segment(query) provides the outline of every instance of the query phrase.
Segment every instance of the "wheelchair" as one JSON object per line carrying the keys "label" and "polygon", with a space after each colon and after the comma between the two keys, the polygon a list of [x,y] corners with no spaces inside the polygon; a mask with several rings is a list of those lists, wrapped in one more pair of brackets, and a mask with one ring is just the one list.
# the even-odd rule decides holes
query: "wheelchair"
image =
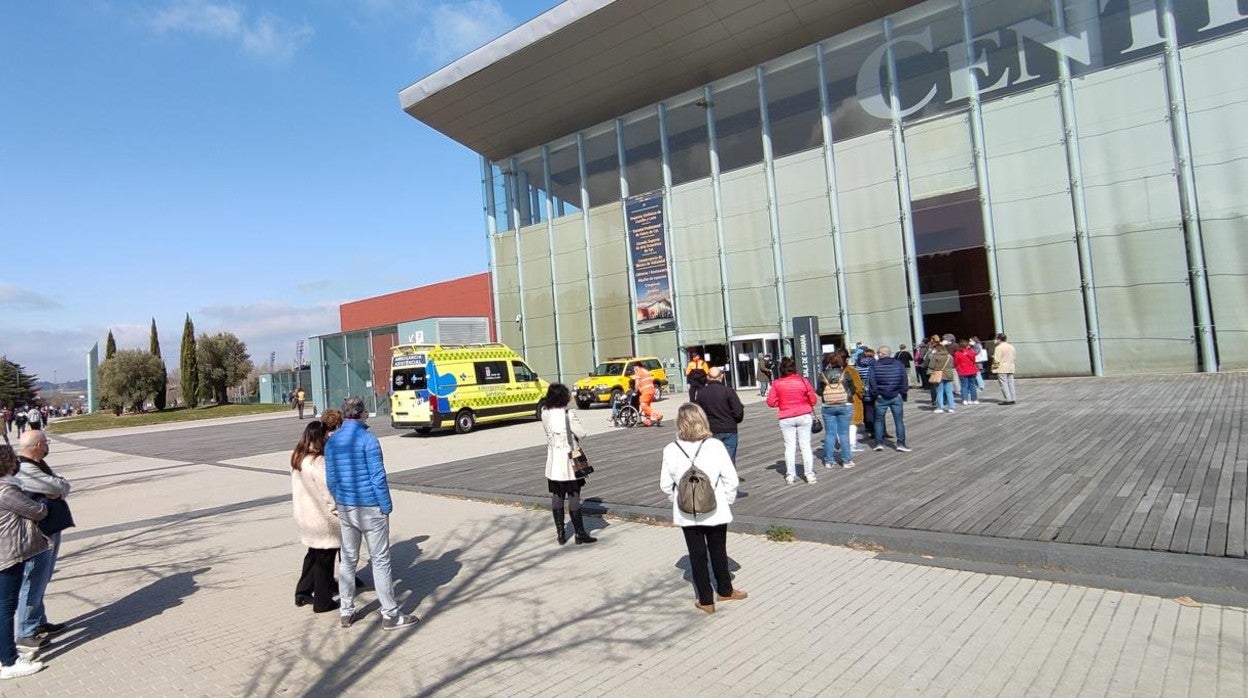
{"label": "wheelchair", "polygon": [[611,422],[614,427],[633,428],[642,423],[642,416],[639,408],[640,402],[640,396],[635,390],[620,395],[612,405],[613,414]]}

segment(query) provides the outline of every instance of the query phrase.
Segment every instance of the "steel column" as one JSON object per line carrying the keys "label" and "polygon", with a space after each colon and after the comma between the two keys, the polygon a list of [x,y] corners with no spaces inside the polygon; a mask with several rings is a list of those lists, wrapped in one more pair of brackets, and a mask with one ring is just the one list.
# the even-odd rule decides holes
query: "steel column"
{"label": "steel column", "polygon": [[886,18],[882,21],[887,45],[887,71],[889,90],[892,141],[895,159],[897,190],[898,190],[904,261],[907,273],[908,303],[912,335],[911,340],[913,347],[924,334],[920,287],[918,274],[915,236],[912,217],[911,196],[908,174],[908,165],[901,119],[900,99],[898,94],[895,56],[892,46],[892,18]]}
{"label": "steel column", "polygon": [[549,147],[544,145],[541,150],[541,158],[543,173],[544,200],[542,202],[546,214],[545,219],[548,236],[549,262],[550,266],[553,319],[556,355],[556,373],[562,383],[564,377],[563,372],[562,343],[561,339],[557,277],[555,261],[555,248],[553,218],[554,206],[552,198],[549,159]]}
{"label": "steel column", "polygon": [[639,352],[639,336],[637,326],[637,307],[640,300],[634,296],[636,291],[635,274],[632,261],[631,236],[628,232],[628,219],[626,202],[629,192],[627,180],[622,120],[616,119],[613,123],[616,137],[618,173],[620,186],[620,206],[625,228],[624,242],[626,266],[629,285],[628,289],[632,352],[635,357]]}
{"label": "steel column", "polygon": [[662,165],[664,209],[664,231],[667,248],[669,252],[669,273],[673,302],[673,312],[676,318],[674,334],[677,364],[677,370],[673,371],[677,380],[669,382],[684,390],[683,370],[678,367],[683,363],[681,353],[682,348],[680,296],[676,262],[677,254],[670,216],[672,196],[672,178],[669,147],[667,140],[666,109],[664,103],[659,103],[657,107]]}
{"label": "steel column", "polygon": [[[1078,253],[1088,346],[1093,376],[1104,376],[1103,358],[1099,328],[1099,315],[1089,234],[1087,206],[1083,183],[1078,127],[1074,104],[1073,84],[1071,80],[1069,60],[1059,51],[1057,55],[1059,77],[1058,90],[1064,133],[1065,150],[1070,178],[1070,190],[1075,226],[1075,237]],[[1052,9],[1055,26],[1061,32],[1065,33],[1065,19],[1062,0],[1053,0]]]}
{"label": "steel column", "polygon": [[590,327],[592,342],[593,362],[595,367],[600,360],[600,348],[597,328],[593,265],[591,250],[591,238],[589,212],[589,195],[586,181],[587,171],[587,165],[584,152],[584,137],[582,133],[577,133],[576,142],[578,158],[581,210],[584,231],[590,315]]}
{"label": "steel column", "polygon": [[715,212],[715,222],[717,245],[717,256],[720,269],[720,286],[724,320],[724,339],[726,344],[730,344],[729,339],[733,334],[732,330],[730,304],[727,283],[727,272],[725,250],[722,197],[720,183],[720,173],[716,137],[712,88],[708,85],[703,87],[703,98],[707,115],[707,133],[712,183],[712,189]]}
{"label": "steel column", "polygon": [[520,235],[520,223],[519,198],[517,170],[517,159],[513,156],[509,161],[508,167],[510,175],[504,173],[504,181],[507,187],[509,202],[511,206],[512,226],[516,242],[517,277],[519,289],[519,299],[520,311],[518,324],[521,335],[521,353],[528,361],[528,338],[527,327],[528,317],[525,310],[523,259],[522,241]]}
{"label": "steel column", "polygon": [[490,272],[492,303],[494,315],[494,340],[502,342],[502,330],[499,301],[497,252],[495,242],[496,216],[491,164],[485,156],[481,156],[484,190],[483,194],[487,227],[488,263]]}
{"label": "steel column", "polygon": [[834,137],[826,78],[826,71],[822,44],[816,44],[816,54],[821,110],[820,115],[825,169],[827,180],[827,199],[829,210],[831,229],[829,238],[831,243],[835,268],[834,273],[838,299],[838,313],[841,333],[845,339],[850,336],[850,315],[848,311],[848,298],[847,281],[844,269],[843,244],[837,188],[837,176],[833,146]]}
{"label": "steel column", "polygon": [[1203,239],[1193,164],[1183,76],[1180,59],[1173,0],[1161,0],[1162,12],[1162,32],[1165,40],[1164,65],[1169,102],[1170,120],[1189,272],[1189,286],[1196,315],[1195,337],[1198,345],[1201,369],[1206,372],[1219,371],[1216,349],[1214,320],[1212,315],[1207,270],[1203,247]]}
{"label": "steel column", "polygon": [[764,168],[768,200],[769,225],[771,229],[773,253],[773,272],[775,276],[776,293],[779,313],[778,326],[781,337],[785,334],[788,318],[783,265],[777,189],[765,84],[765,69],[759,65],[755,71],[757,80]]}

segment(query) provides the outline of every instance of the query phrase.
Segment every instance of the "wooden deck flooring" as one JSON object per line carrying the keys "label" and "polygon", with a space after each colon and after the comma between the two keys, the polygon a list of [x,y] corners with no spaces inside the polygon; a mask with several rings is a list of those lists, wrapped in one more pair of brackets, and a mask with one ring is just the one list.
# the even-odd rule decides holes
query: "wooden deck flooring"
{"label": "wooden deck flooring", "polygon": [[[1246,554],[1248,460],[1244,429],[1248,373],[1021,380],[1017,406],[998,405],[999,389],[989,380],[981,406],[958,406],[957,414],[935,414],[918,406],[927,401],[926,391],[914,390],[904,413],[912,454],[870,451],[857,455],[855,470],[818,469],[818,483],[787,485],[783,476],[783,447],[773,411],[762,404],[749,405],[741,433],[737,467],[743,477],[742,494],[733,510],[738,515],[856,524],[1035,541],[1048,541],[1237,558]],[[660,516],[671,509],[658,489],[660,451],[675,435],[674,425],[656,429],[619,430],[592,438],[585,444],[597,470],[583,494],[606,506],[653,507]],[[395,487],[465,494],[481,493],[545,497],[544,448],[528,448],[391,475]],[[676,398],[659,403],[670,419],[676,414]],[[583,419],[605,419],[607,413],[594,409]]]}

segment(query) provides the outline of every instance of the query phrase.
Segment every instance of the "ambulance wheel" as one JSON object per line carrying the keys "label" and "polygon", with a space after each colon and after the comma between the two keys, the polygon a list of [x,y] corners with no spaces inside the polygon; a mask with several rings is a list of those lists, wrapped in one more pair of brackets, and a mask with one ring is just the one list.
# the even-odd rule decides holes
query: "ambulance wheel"
{"label": "ambulance wheel", "polygon": [[470,432],[475,427],[475,416],[469,409],[463,409],[456,415],[454,428],[456,432],[462,434]]}
{"label": "ambulance wheel", "polygon": [[544,400],[540,400],[537,405],[535,412],[535,417],[537,421],[541,421],[546,407]]}
{"label": "ambulance wheel", "polygon": [[576,401],[577,408],[581,410],[588,410],[591,406],[591,401],[587,399],[577,398]]}

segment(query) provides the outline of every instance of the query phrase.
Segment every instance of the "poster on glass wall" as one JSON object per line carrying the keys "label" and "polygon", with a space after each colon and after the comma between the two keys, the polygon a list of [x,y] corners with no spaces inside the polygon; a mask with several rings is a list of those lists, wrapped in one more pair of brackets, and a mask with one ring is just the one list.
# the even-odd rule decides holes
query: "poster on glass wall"
{"label": "poster on glass wall", "polygon": [[638,333],[650,333],[671,330],[675,327],[673,302],[664,231],[663,200],[661,190],[627,198],[625,203],[632,269],[635,286],[635,313]]}

